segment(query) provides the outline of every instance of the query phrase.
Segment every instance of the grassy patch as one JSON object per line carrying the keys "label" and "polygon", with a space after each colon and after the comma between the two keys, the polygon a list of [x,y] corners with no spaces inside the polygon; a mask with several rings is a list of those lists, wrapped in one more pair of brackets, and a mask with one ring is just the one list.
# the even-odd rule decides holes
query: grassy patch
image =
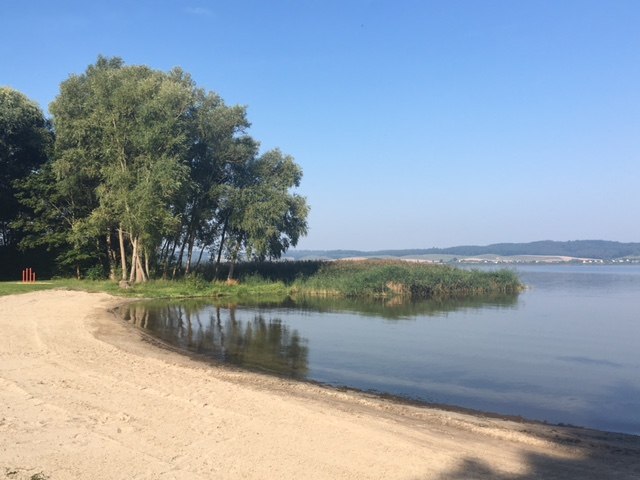
{"label": "grassy patch", "polygon": [[[508,270],[491,271],[465,270],[443,265],[435,265],[397,261],[343,261],[310,263],[306,262],[282,262],[271,267],[266,278],[256,269],[247,269],[238,283],[210,282],[198,276],[179,280],[154,280],[122,290],[116,282],[65,279],[26,285],[13,282],[0,282],[0,295],[23,293],[44,289],[59,288],[92,292],[105,292],[117,296],[139,298],[182,298],[189,297],[224,298],[232,300],[263,300],[284,299],[288,296],[303,295],[341,297],[449,298],[491,294],[510,294],[519,292],[523,287],[515,273]],[[278,279],[278,269],[282,269],[284,279]],[[299,264],[300,269],[296,275],[296,264]]]}
{"label": "grassy patch", "polygon": [[444,265],[435,265],[397,261],[340,261],[327,263],[314,275],[294,282],[293,290],[302,294],[331,296],[340,295],[351,297],[373,297],[400,296],[412,298],[438,298],[490,294],[503,294],[519,292],[523,287],[515,273],[508,270],[490,271],[466,270]]}
{"label": "grassy patch", "polygon": [[33,284],[22,284],[18,282],[0,282],[0,296],[7,295],[26,293],[30,292],[55,288],[55,285],[50,282],[40,282]]}
{"label": "grassy patch", "polygon": [[284,299],[289,293],[288,287],[282,282],[269,281],[254,279],[234,285],[228,285],[223,282],[208,282],[198,278],[192,278],[181,280],[153,280],[143,284],[134,285],[128,289],[121,289],[116,282],[106,280],[100,281],[65,279],[60,279],[32,284],[22,284],[14,282],[0,282],[0,295],[16,294],[56,288],[92,292],[103,292],[118,296],[136,298],[170,298],[203,297],[241,299],[251,297],[261,297],[269,298],[276,297]]}

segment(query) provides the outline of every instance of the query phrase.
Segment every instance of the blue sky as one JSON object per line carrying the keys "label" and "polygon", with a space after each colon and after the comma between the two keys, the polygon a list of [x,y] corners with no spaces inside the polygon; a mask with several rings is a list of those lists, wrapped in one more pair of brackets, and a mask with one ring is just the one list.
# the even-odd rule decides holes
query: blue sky
{"label": "blue sky", "polygon": [[60,82],[94,62],[98,54],[121,57],[129,64],[145,64],[164,71],[178,65],[191,74],[201,87],[218,92],[228,104],[247,104],[252,134],[266,149],[277,147],[294,156],[306,174],[299,190],[311,203],[310,233],[298,246],[305,249],[355,249],[420,248],[542,240],[604,239],[640,242],[640,1],[497,1],[493,0],[391,1],[112,1],[108,2],[0,0],[0,83],[21,91],[45,108],[58,94]]}

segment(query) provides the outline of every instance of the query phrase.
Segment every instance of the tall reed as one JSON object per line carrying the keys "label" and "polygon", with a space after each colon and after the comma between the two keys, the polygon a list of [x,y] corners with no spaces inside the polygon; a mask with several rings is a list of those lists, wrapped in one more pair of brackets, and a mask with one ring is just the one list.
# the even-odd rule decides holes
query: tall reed
{"label": "tall reed", "polygon": [[315,274],[298,280],[293,283],[294,292],[312,295],[341,295],[349,297],[368,296],[374,297],[399,296],[418,298],[445,297],[519,292],[523,287],[517,275],[511,270],[485,271],[461,269],[446,265],[417,263],[391,260],[365,260],[361,261],[346,261],[326,262]]}

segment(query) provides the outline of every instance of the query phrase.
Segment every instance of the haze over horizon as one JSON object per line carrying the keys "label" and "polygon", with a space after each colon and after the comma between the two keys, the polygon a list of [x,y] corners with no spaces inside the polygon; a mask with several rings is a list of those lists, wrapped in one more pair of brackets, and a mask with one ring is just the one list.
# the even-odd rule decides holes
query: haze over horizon
{"label": "haze over horizon", "polygon": [[453,248],[468,247],[479,247],[483,248],[495,246],[514,245],[525,245],[551,242],[554,243],[561,243],[602,242],[606,242],[626,244],[631,243],[640,245],[640,242],[620,242],[616,240],[598,239],[587,239],[557,240],[545,239],[543,240],[535,240],[523,242],[493,242],[489,244],[474,244],[468,243],[452,245],[432,246],[419,246],[400,248],[367,249],[353,248],[342,248],[328,249],[320,248],[316,249],[296,248],[290,249],[293,251],[358,251],[368,253],[382,251],[394,251],[417,250],[444,250]]}
{"label": "haze over horizon", "polygon": [[247,104],[252,135],[262,142],[263,150],[277,147],[294,156],[305,172],[300,191],[310,202],[309,235],[299,243],[297,250],[357,249],[366,251],[557,240],[602,239],[623,242],[640,242],[640,89],[640,3],[633,1],[497,1],[479,2],[366,1],[340,2],[244,1],[222,4],[203,1],[185,2],[177,0],[97,3],[74,0],[66,2],[5,2],[0,37],[0,82],[24,93],[46,110],[68,75],[81,73],[101,55],[122,57],[127,64],[145,64],[164,71],[178,65],[191,74],[200,87],[218,92],[228,104]]}

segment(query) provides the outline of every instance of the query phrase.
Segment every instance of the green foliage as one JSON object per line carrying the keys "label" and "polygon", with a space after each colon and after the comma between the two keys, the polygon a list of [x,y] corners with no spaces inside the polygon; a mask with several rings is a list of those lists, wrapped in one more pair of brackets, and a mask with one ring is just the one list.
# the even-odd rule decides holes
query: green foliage
{"label": "green foliage", "polygon": [[19,219],[20,215],[24,213],[24,207],[18,203],[17,194],[17,184],[22,181],[46,161],[53,140],[50,127],[39,107],[22,94],[10,88],[0,86],[0,247],[15,245],[20,241],[20,234],[11,223]]}
{"label": "green foliage", "polygon": [[249,126],[244,106],[227,107],[217,94],[197,88],[189,75],[177,68],[165,73],[142,66],[127,66],[120,58],[100,58],[83,73],[71,76],[61,84],[60,93],[50,106],[56,135],[53,158],[39,168],[32,168],[21,184],[21,192],[14,195],[30,213],[15,223],[24,234],[22,248],[47,248],[52,252],[62,273],[80,273],[99,266],[114,277],[118,267],[122,277],[138,282],[159,271],[165,277],[191,272],[194,248],[227,251],[235,262],[242,253],[248,258],[277,258],[306,233],[308,207],[305,199],[288,191],[298,186],[303,173],[291,158],[276,149],[260,156],[257,142],[244,132]]}
{"label": "green foliage", "polygon": [[[240,263],[235,267],[237,276],[241,283],[246,283],[252,279],[260,278],[266,281],[280,281],[287,285],[291,284],[296,280],[302,278],[306,278],[316,273],[325,263],[321,261],[250,261]],[[200,267],[199,271],[204,277],[210,280],[214,279],[214,270],[212,265],[209,264],[204,267]],[[228,272],[230,265],[226,263],[221,265],[218,271],[219,278],[227,278]]]}
{"label": "green foliage", "polygon": [[95,281],[100,280],[104,280],[107,278],[106,273],[101,265],[94,265],[86,270],[85,275],[85,279]]}
{"label": "green foliage", "polygon": [[143,283],[133,285],[128,289],[121,289],[116,282],[107,280],[96,280],[58,279],[32,284],[22,284],[18,282],[0,282],[0,296],[25,293],[42,290],[57,289],[65,289],[83,291],[94,293],[102,292],[117,296],[135,298],[217,298],[232,301],[241,301],[247,299],[253,299],[281,301],[287,297],[290,289],[281,282],[254,282],[250,284],[239,284],[229,285],[223,282],[208,282],[198,279],[167,280],[153,280]]}
{"label": "green foliage", "polygon": [[481,296],[491,301],[514,302],[514,296],[524,288],[515,273],[507,270],[488,272],[458,269],[453,267],[393,261],[339,261],[335,262],[268,262],[241,264],[239,268],[241,281],[237,283],[207,281],[202,275],[192,274],[182,280],[156,280],[134,285],[128,289],[120,289],[116,282],[97,279],[98,270],[95,275],[86,274],[97,280],[58,280],[34,285],[24,285],[8,282],[0,283],[0,295],[52,288],[64,288],[94,292],[106,292],[114,295],[139,298],[172,298],[197,297],[220,298],[239,301],[282,301],[288,297],[325,296],[340,298],[386,298],[421,299],[430,298],[442,301],[453,298],[466,298]]}
{"label": "green foliage", "polygon": [[413,298],[447,297],[502,293],[514,293],[521,290],[522,285],[514,272],[507,270],[491,272],[483,272],[476,270],[465,270],[443,265],[428,265],[419,263],[396,261],[375,261],[338,261],[325,263],[316,275],[294,282],[294,290],[300,293],[322,295],[343,295],[349,297],[360,297],[364,296],[379,297],[398,295]]}
{"label": "green foliage", "polygon": [[177,71],[168,75],[142,66],[125,67],[119,59],[100,59],[82,75],[71,77],[62,84],[60,94],[50,106],[56,131],[56,156],[52,168],[61,191],[76,192],[90,187],[91,197],[85,200],[86,212],[73,218],[68,240],[77,250],[89,239],[101,239],[116,227],[126,231],[127,239],[134,245],[131,263],[137,278],[146,278],[140,267],[142,254],[156,249],[164,235],[174,230],[180,221],[171,208],[188,179],[188,166],[183,162],[188,146],[188,127],[193,85],[189,78]]}
{"label": "green foliage", "polygon": [[309,208],[304,198],[288,191],[299,185],[302,175],[302,171],[292,158],[276,149],[268,152],[261,156],[251,160],[240,169],[236,168],[234,179],[228,190],[227,217],[229,233],[232,241],[231,260],[236,261],[239,250],[244,249],[247,259],[277,259],[291,246],[295,246],[301,236],[307,233],[307,219]]}

